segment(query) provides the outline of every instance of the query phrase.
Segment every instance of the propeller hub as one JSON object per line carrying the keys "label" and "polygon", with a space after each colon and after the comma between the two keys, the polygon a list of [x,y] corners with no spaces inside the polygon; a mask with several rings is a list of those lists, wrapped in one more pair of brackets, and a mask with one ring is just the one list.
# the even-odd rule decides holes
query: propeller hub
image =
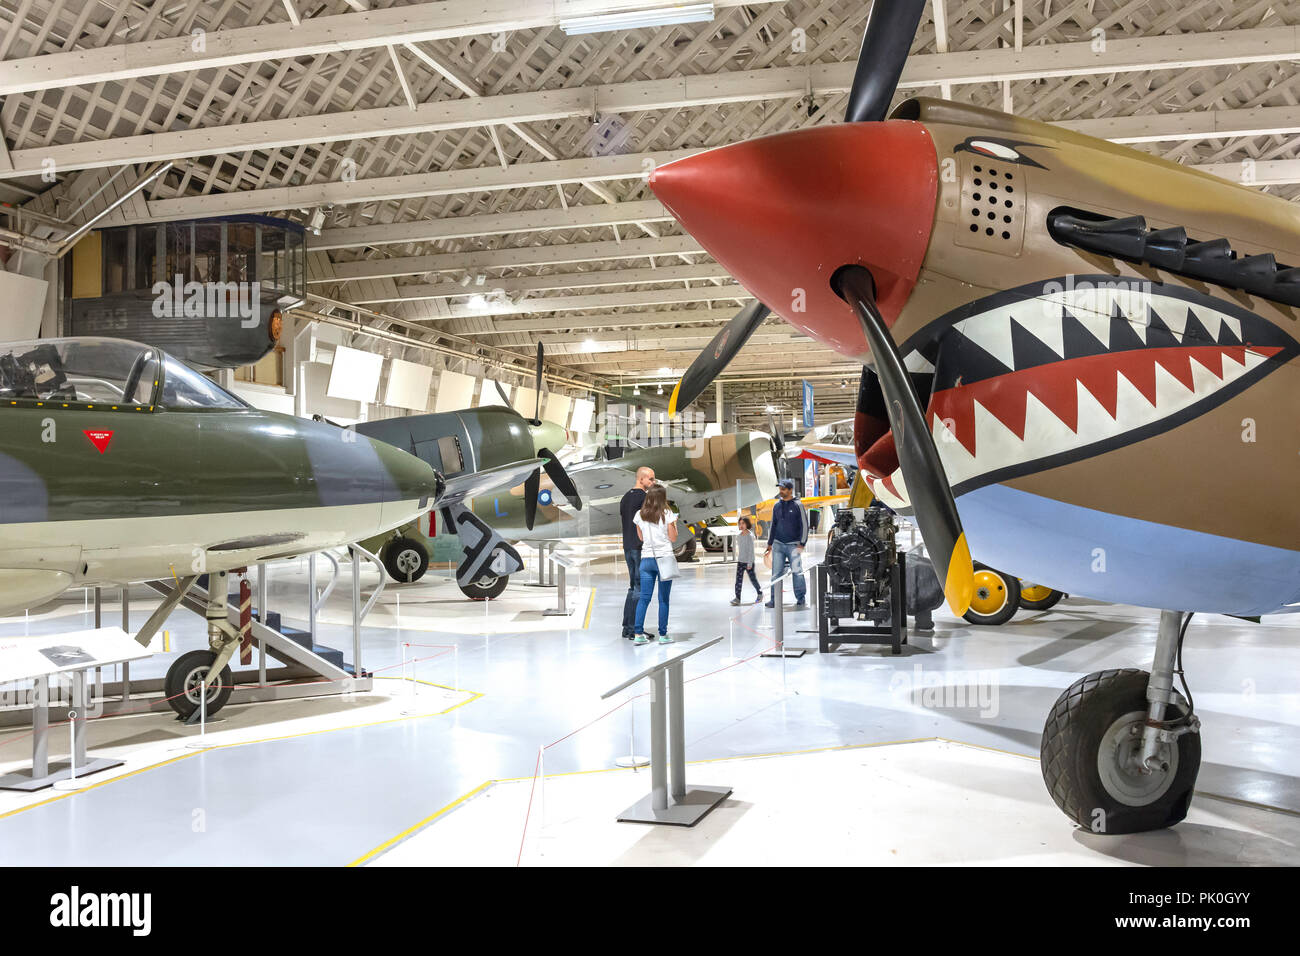
{"label": "propeller hub", "polygon": [[865,265],[876,279],[878,304],[885,321],[892,324],[904,306],[919,275],[935,220],[938,176],[936,149],[925,125],[895,120],[811,128],[709,150],[660,167],[651,175],[650,188],[693,237],[748,290],[794,326],[845,355],[865,361],[870,354],[858,324],[846,318],[844,305],[829,285],[831,274],[844,263]]}

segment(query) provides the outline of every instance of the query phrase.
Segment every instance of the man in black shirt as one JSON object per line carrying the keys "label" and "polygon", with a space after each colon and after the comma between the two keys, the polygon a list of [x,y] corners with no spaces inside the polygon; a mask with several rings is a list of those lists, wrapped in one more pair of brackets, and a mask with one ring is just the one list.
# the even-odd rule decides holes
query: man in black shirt
{"label": "man in black shirt", "polygon": [[640,575],[641,543],[634,521],[635,516],[643,506],[647,491],[655,482],[655,471],[648,467],[642,467],[637,470],[635,486],[624,494],[620,503],[620,511],[623,535],[623,547],[629,578],[629,586],[624,606],[622,624],[622,636],[626,639],[634,639],[634,621],[636,609],[640,596]]}

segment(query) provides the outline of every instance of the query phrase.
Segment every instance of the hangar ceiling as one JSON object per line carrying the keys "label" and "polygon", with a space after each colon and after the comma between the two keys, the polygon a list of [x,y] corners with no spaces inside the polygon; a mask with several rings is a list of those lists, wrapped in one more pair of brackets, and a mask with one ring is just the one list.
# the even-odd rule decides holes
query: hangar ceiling
{"label": "hangar ceiling", "polygon": [[[380,0],[157,0],[1,0],[0,5],[0,200],[56,215],[126,165],[125,184],[163,158],[176,164],[114,219],[135,222],[259,211],[321,226],[309,260],[310,310],[339,316],[355,303],[361,323],[529,364],[535,341],[545,342],[552,371],[574,383],[669,385],[746,298],[746,293],[679,229],[642,181],[647,163],[760,135],[839,121],[869,5],[856,0],[716,1],[711,22],[572,36],[558,26],[555,0],[460,0],[396,5]],[[1237,180],[1248,167],[1258,187],[1294,200],[1300,180],[1299,3],[1231,0],[932,0],[922,21],[898,96],[925,94],[1007,110],[1099,135]],[[819,421],[851,413],[857,369],[777,320],[769,320],[724,376],[745,420],[758,422],[768,399],[789,408],[801,377],[817,381]],[[566,0],[569,13],[610,7],[599,0]],[[52,160],[57,184],[41,180]]]}

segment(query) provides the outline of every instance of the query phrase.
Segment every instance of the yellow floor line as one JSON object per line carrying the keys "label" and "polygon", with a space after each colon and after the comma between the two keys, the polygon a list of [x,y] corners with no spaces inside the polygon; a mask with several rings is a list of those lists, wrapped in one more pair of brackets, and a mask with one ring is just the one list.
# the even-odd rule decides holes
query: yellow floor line
{"label": "yellow floor line", "polygon": [[593,584],[590,594],[588,605],[584,621],[583,630],[589,629],[590,624],[593,612],[596,589]]}
{"label": "yellow floor line", "polygon": [[432,814],[419,821],[400,833],[347,864],[346,867],[356,867],[362,865],[387,851],[393,847],[427,826],[439,817],[488,788],[498,781],[488,780],[479,786],[451,802]]}
{"label": "yellow floor line", "polygon": [[[445,715],[483,697],[484,693],[465,690],[461,691],[472,696],[439,712],[421,715],[411,715],[318,730],[211,745],[205,749],[211,751],[286,740],[335,732],[383,725],[398,722]],[[201,754],[203,750],[195,750],[160,762],[102,780],[78,790],[66,792],[48,799],[11,810],[0,814],[0,820],[120,781],[148,771],[172,764],[184,759]],[[454,689],[427,682],[419,682],[449,690]],[[397,678],[377,678],[382,679],[401,679]]]}
{"label": "yellow floor line", "polygon": [[5,812],[0,814],[0,819],[14,816],[25,811],[48,805],[63,799],[87,792],[130,777],[198,755],[201,751],[196,750],[190,753],[182,754],[157,763],[94,783],[79,790],[66,792],[39,802]]}

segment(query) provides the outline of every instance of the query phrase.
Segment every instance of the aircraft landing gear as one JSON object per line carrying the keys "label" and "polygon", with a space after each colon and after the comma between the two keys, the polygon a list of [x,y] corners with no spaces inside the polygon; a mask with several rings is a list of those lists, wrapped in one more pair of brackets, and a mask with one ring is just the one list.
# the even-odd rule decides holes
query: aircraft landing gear
{"label": "aircraft landing gear", "polygon": [[508,582],[508,576],[483,575],[476,580],[459,586],[465,596],[473,600],[490,600],[499,597],[504,591]]}
{"label": "aircraft landing gear", "polygon": [[233,690],[233,677],[229,666],[223,668],[218,678],[213,682],[208,682],[207,678],[217,657],[213,651],[199,650],[186,653],[176,660],[168,670],[164,682],[164,694],[173,710],[183,719],[187,719],[200,710],[200,687],[207,683],[206,712],[209,716],[220,710],[228,701]]}
{"label": "aircraft landing gear", "polygon": [[[239,631],[229,622],[228,572],[210,572],[206,616],[208,627],[210,650],[190,652],[181,656],[169,668],[164,680],[165,696],[169,705],[186,724],[197,723],[203,713],[209,718],[223,707],[233,691],[233,677],[228,665],[240,643]],[[201,709],[199,704],[205,695],[207,704]]]}
{"label": "aircraft landing gear", "polygon": [[1090,674],[1071,685],[1058,699],[1046,723],[1041,744],[1041,769],[1048,789],[1059,808],[1077,824],[1096,833],[1119,834],[1166,828],[1183,820],[1188,810],[1201,758],[1200,723],[1189,700],[1173,688],[1174,673],[1182,674],[1181,648],[1190,614],[1163,610],[1151,674],[1137,669],[1109,670]]}
{"label": "aircraft landing gear", "polygon": [[429,566],[429,552],[419,541],[406,537],[398,537],[387,544],[382,553],[382,561],[390,577],[395,581],[401,583],[412,583],[421,579],[425,574]]}

